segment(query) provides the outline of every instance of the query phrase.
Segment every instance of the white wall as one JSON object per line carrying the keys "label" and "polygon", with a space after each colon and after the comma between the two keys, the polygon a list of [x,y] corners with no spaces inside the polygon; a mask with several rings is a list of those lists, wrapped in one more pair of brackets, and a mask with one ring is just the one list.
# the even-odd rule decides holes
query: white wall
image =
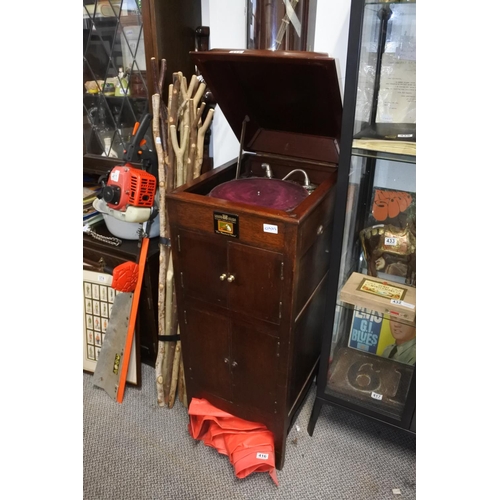
{"label": "white wall", "polygon": [[342,96],[344,95],[345,70],[346,66],[349,17],[351,4],[351,0],[317,0],[317,8],[314,47],[314,50],[318,52],[325,52],[337,60],[337,66]]}
{"label": "white wall", "polygon": [[[345,77],[350,0],[317,0],[317,8],[314,47],[313,51],[324,52],[336,59],[342,95]],[[246,0],[202,0],[202,24],[210,27],[210,48],[246,48]],[[217,106],[214,116],[211,150],[214,160],[214,168],[237,157],[239,148],[239,140],[235,135]]]}
{"label": "white wall", "polygon": [[[202,24],[210,27],[210,48],[245,48],[246,44],[246,0],[202,0]],[[239,149],[239,142],[218,106],[217,106],[214,114],[211,139],[211,154],[214,160],[214,167],[219,166],[237,157]]]}

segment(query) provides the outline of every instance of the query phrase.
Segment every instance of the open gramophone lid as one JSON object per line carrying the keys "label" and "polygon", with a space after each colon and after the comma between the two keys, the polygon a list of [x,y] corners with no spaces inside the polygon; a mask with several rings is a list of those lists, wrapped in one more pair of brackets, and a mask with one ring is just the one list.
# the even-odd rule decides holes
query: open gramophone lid
{"label": "open gramophone lid", "polygon": [[308,192],[301,186],[295,183],[278,179],[257,178],[236,179],[221,184],[214,188],[209,194],[209,196],[230,201],[287,211],[291,210],[299,204],[308,196]]}
{"label": "open gramophone lid", "polygon": [[213,49],[206,51],[194,51],[189,53],[237,138],[241,140],[243,123],[247,116],[246,129],[241,146],[244,151],[301,158],[313,162],[338,163],[339,147],[342,118],[342,101],[335,59],[320,53],[305,51],[281,51],[246,49]]}

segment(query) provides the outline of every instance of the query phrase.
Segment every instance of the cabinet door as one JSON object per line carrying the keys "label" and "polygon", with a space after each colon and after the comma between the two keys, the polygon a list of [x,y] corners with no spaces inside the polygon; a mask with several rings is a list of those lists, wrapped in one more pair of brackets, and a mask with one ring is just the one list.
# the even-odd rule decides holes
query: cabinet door
{"label": "cabinet door", "polygon": [[200,234],[191,231],[179,230],[178,253],[181,275],[181,287],[186,295],[225,307],[227,300],[227,282],[224,275],[227,274],[226,240],[220,237]]}
{"label": "cabinet door", "polygon": [[283,254],[235,243],[228,242],[228,280],[234,279],[228,283],[228,306],[232,311],[243,313],[278,324],[281,317],[281,306],[283,282]]}
{"label": "cabinet door", "polygon": [[185,362],[186,376],[192,381],[195,391],[193,395],[196,397],[196,389],[206,391],[229,401],[232,401],[232,391],[229,354],[230,350],[229,341],[230,322],[227,318],[188,302],[186,318],[187,322],[183,331],[185,333],[182,338],[183,358]]}
{"label": "cabinet door", "polygon": [[279,355],[279,344],[277,338],[268,334],[264,328],[245,322],[236,320],[232,322],[231,349],[230,361],[232,373],[234,402],[238,404],[257,407],[266,412],[273,413],[276,406],[276,392]]}

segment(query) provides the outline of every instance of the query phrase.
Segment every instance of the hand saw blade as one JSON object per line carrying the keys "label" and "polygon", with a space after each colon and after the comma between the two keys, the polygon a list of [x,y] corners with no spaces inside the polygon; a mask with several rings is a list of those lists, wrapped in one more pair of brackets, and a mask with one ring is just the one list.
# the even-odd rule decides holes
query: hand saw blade
{"label": "hand saw blade", "polygon": [[94,373],[93,378],[93,384],[103,389],[111,398],[116,399],[119,383],[119,378],[121,370],[129,323],[133,293],[122,292],[116,295],[114,301],[104,339]]}

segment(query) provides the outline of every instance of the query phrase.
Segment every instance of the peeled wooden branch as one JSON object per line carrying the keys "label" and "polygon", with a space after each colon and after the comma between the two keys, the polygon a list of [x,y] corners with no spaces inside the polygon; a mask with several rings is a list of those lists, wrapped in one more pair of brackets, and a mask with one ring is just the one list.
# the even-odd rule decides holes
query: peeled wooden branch
{"label": "peeled wooden branch", "polygon": [[196,125],[197,127],[197,121],[196,116],[194,116],[194,99],[189,99],[188,109],[191,120],[190,124],[188,142],[188,146],[186,152],[186,181],[191,181],[193,177],[194,167],[194,160],[196,156],[197,132]]}
{"label": "peeled wooden branch", "polygon": [[[173,369],[175,349],[176,343],[171,341],[159,341],[158,346],[158,353],[155,367],[157,391],[157,398],[159,406],[166,406],[172,385]],[[169,246],[168,251],[168,263],[162,267],[167,269],[166,283],[165,288],[164,299],[161,303],[159,297],[159,310],[163,309],[165,313],[162,321],[159,316],[159,332],[163,335],[172,335],[176,332],[178,327],[175,294],[172,259],[172,253]]]}
{"label": "peeled wooden branch", "polygon": [[155,56],[153,57],[151,59],[151,66],[153,78],[153,84],[156,94],[159,94],[160,98],[160,114],[161,118],[160,125],[160,134],[164,148],[167,143],[167,135],[165,125],[167,118],[167,114],[166,107],[163,101],[163,90],[167,67],[165,58],[161,60],[161,65],[159,73]]}
{"label": "peeled wooden branch", "polygon": [[175,402],[175,394],[177,387],[177,383],[179,371],[179,366],[181,354],[181,342],[177,341],[175,348],[175,353],[172,371],[172,379],[169,396],[168,403],[169,408],[172,408]]}
{"label": "peeled wooden branch", "polygon": [[[160,244],[158,288],[158,335],[162,336],[169,332],[165,328],[165,322],[166,306],[165,297],[168,265],[171,248],[164,243],[170,237],[166,206],[165,194],[169,190],[168,179],[168,172],[172,170],[171,166],[172,162],[169,158],[168,151],[169,146],[167,121],[167,111],[162,98],[163,88],[166,71],[166,60],[162,58],[160,76],[154,71],[156,94],[152,96],[153,120],[153,136],[158,159],[158,179],[159,201],[160,235],[164,241]],[[165,391],[165,385],[168,381],[166,376],[167,370],[166,366],[169,360],[167,355],[168,347],[164,341],[159,341],[157,358],[155,364],[155,369],[158,406],[165,406],[167,402],[168,392]],[[156,69],[156,60],[152,58],[152,66]]]}
{"label": "peeled wooden branch", "polygon": [[188,154],[188,143],[190,130],[191,116],[191,112],[189,106],[190,99],[188,99],[186,110],[183,114],[179,123],[180,139],[181,145],[186,145],[183,147],[181,146],[182,153],[182,157],[177,159],[178,162],[177,167],[182,173],[181,177],[178,176],[178,178],[183,180],[178,182],[178,185],[184,184],[186,181],[186,166]]}
{"label": "peeled wooden branch", "polygon": [[209,109],[207,116],[202,126],[198,129],[197,144],[197,153],[194,172],[194,178],[200,176],[203,159],[203,152],[204,140],[205,134],[211,122],[213,117],[214,111],[213,109]]}
{"label": "peeled wooden branch", "polygon": [[181,96],[180,92],[181,78],[179,78],[178,73],[174,73],[173,78],[172,96],[171,101],[170,107],[169,126],[173,125],[177,125],[179,113],[180,97]]}
{"label": "peeled wooden branch", "polygon": [[178,120],[179,101],[180,85],[180,81],[175,72],[174,75],[174,82],[171,89],[171,95],[169,98],[170,105],[169,109],[168,126],[171,149],[169,151],[169,158],[171,161],[170,165],[171,167],[172,184],[169,185],[172,190],[177,185],[176,176],[176,170],[178,170],[174,167],[175,159],[175,153],[173,147],[173,136],[171,133],[171,125],[175,126],[175,130],[177,130]]}
{"label": "peeled wooden branch", "polygon": [[182,101],[186,101],[189,97],[188,94],[187,81],[185,77],[182,73],[183,72],[178,72],[177,74],[180,81],[180,92],[181,90]]}
{"label": "peeled wooden branch", "polygon": [[194,97],[194,105],[195,109],[197,108],[200,101],[204,94],[206,88],[206,84],[204,83],[200,83],[198,87],[197,91]]}
{"label": "peeled wooden branch", "polygon": [[[165,320],[165,330],[167,335],[172,335],[174,332],[174,324],[176,329],[173,304],[174,302],[174,281],[172,259],[172,252],[170,252],[168,265],[166,289],[165,306],[166,311]],[[167,399],[170,392],[172,376],[173,353],[174,354],[172,347],[176,347],[174,343],[170,341],[166,342],[165,353],[166,360],[165,365],[165,370],[163,374],[164,382],[164,392]]]}
{"label": "peeled wooden branch", "polygon": [[199,83],[199,81],[196,75],[192,75],[189,87],[188,86],[187,96],[188,98],[192,98],[196,91],[198,87]]}
{"label": "peeled wooden branch", "polygon": [[159,84],[159,80],[158,69],[156,62],[156,58],[152,56],[151,61],[151,67],[153,80],[153,84],[154,92],[157,94],[161,95]]}
{"label": "peeled wooden branch", "polygon": [[176,183],[176,187],[183,184],[184,180],[184,166],[183,162],[184,152],[187,146],[187,142],[189,134],[189,128],[187,125],[182,128],[184,128],[183,141],[180,147],[177,140],[177,136],[175,126],[171,124],[170,129],[170,133],[174,150],[176,157],[177,168]]}
{"label": "peeled wooden branch", "polygon": [[187,83],[186,79],[183,75],[182,72],[178,72],[176,78],[180,81],[179,94],[178,122],[179,126],[185,115],[187,110],[187,103],[189,98],[188,95]]}
{"label": "peeled wooden branch", "polygon": [[[153,135],[158,161],[158,176],[160,231],[160,235],[165,238],[168,234],[168,224],[166,218],[166,204],[165,195],[166,191],[165,178],[164,152],[162,146],[160,126],[160,95],[157,93],[152,96],[153,118],[152,127]],[[165,335],[164,327],[165,321],[165,288],[167,261],[167,249],[165,245],[161,243],[160,248],[159,264],[158,315],[158,335]],[[160,406],[165,406],[165,395],[163,387],[164,379],[162,372],[162,368],[164,364],[163,356],[165,352],[164,346],[159,344],[159,353],[155,365],[156,382],[157,386],[158,402]]]}
{"label": "peeled wooden branch", "polygon": [[167,106],[169,110],[170,111],[172,107],[173,86],[173,85],[174,84],[170,84],[168,90],[168,97]]}
{"label": "peeled wooden branch", "polygon": [[[188,404],[187,403],[187,396],[185,380],[185,373],[183,359],[181,355],[179,368],[178,387],[177,392],[178,390],[178,397],[182,404],[187,408]],[[181,354],[182,354],[182,345],[181,347]]]}
{"label": "peeled wooden branch", "polygon": [[[168,400],[172,385],[174,359],[175,353],[176,341],[165,341],[165,359],[163,375],[163,384],[165,400]],[[167,311],[169,311],[168,318],[168,322],[165,329],[168,335],[172,336],[176,334],[178,327],[176,303],[175,288],[173,281],[173,269],[171,266],[172,272],[172,279],[168,280],[171,286],[171,291],[168,295],[166,306]]]}
{"label": "peeled wooden branch", "polygon": [[[190,127],[189,137],[188,158],[186,164],[186,181],[190,181],[194,178],[195,162],[196,162],[197,150],[198,124],[199,124],[206,105],[204,101],[200,107],[197,111],[196,116],[192,119]],[[193,108],[194,113],[194,101],[192,98],[190,101],[190,107]]]}
{"label": "peeled wooden branch", "polygon": [[[158,106],[155,101],[156,114],[160,116],[160,133],[163,157],[165,183],[158,182],[166,193],[200,174],[203,160],[204,139],[213,117],[213,109],[209,110],[203,123],[202,118],[206,105],[202,100],[207,86],[193,74],[188,88],[187,81],[181,72],[173,73],[173,84],[168,86],[167,105],[161,100],[158,114]],[[177,394],[182,404],[187,408],[187,398],[181,341],[160,341],[156,366],[158,401],[161,407],[168,404],[169,408],[173,407]],[[179,327],[175,285],[173,279],[173,265],[170,247],[166,248],[167,252],[163,257],[160,246],[160,255],[163,271],[160,269],[162,286],[159,290],[159,312],[163,307],[164,313],[160,319],[159,334],[167,336],[178,335]],[[167,225],[164,229],[169,238],[168,215],[164,207],[163,212]],[[160,91],[163,86],[164,70],[157,85]],[[156,121],[154,134],[158,135],[158,121]],[[162,70],[167,66],[163,65]]]}
{"label": "peeled wooden branch", "polygon": [[[168,114],[167,109],[164,102],[162,98],[163,94],[164,83],[166,74],[167,64],[165,59],[162,59],[159,80],[160,107],[160,111],[161,121],[160,120],[161,128],[161,137],[164,149],[167,147],[168,141],[168,133],[167,124]],[[168,164],[168,161],[165,162]]]}
{"label": "peeled wooden branch", "polygon": [[166,365],[167,361],[166,352],[166,347],[167,347],[165,342],[159,341],[158,346],[158,351],[157,358],[155,364],[156,390],[157,388],[157,401],[159,406],[162,407],[166,405],[167,403],[165,396],[166,393],[164,383],[165,382],[163,374],[166,373]]}
{"label": "peeled wooden branch", "polygon": [[162,96],[167,67],[167,64],[166,59],[163,58],[161,61],[160,75],[159,78],[159,90],[160,96],[163,100],[163,94]]}
{"label": "peeled wooden branch", "polygon": [[165,296],[165,302],[167,305],[166,309],[166,313],[164,317],[165,323],[165,331],[169,336],[172,329],[173,317],[173,312],[171,306],[173,298],[174,283],[173,282],[174,278],[173,273],[172,257],[172,253],[170,251],[167,267],[168,268],[167,272]]}
{"label": "peeled wooden branch", "polygon": [[188,132],[188,144],[184,152],[183,160],[184,166],[184,184],[189,178],[189,157],[191,142],[191,137],[192,125],[194,118],[195,120],[193,105],[193,98],[188,99],[187,111],[184,115],[185,120],[183,121],[183,125],[189,125]]}

